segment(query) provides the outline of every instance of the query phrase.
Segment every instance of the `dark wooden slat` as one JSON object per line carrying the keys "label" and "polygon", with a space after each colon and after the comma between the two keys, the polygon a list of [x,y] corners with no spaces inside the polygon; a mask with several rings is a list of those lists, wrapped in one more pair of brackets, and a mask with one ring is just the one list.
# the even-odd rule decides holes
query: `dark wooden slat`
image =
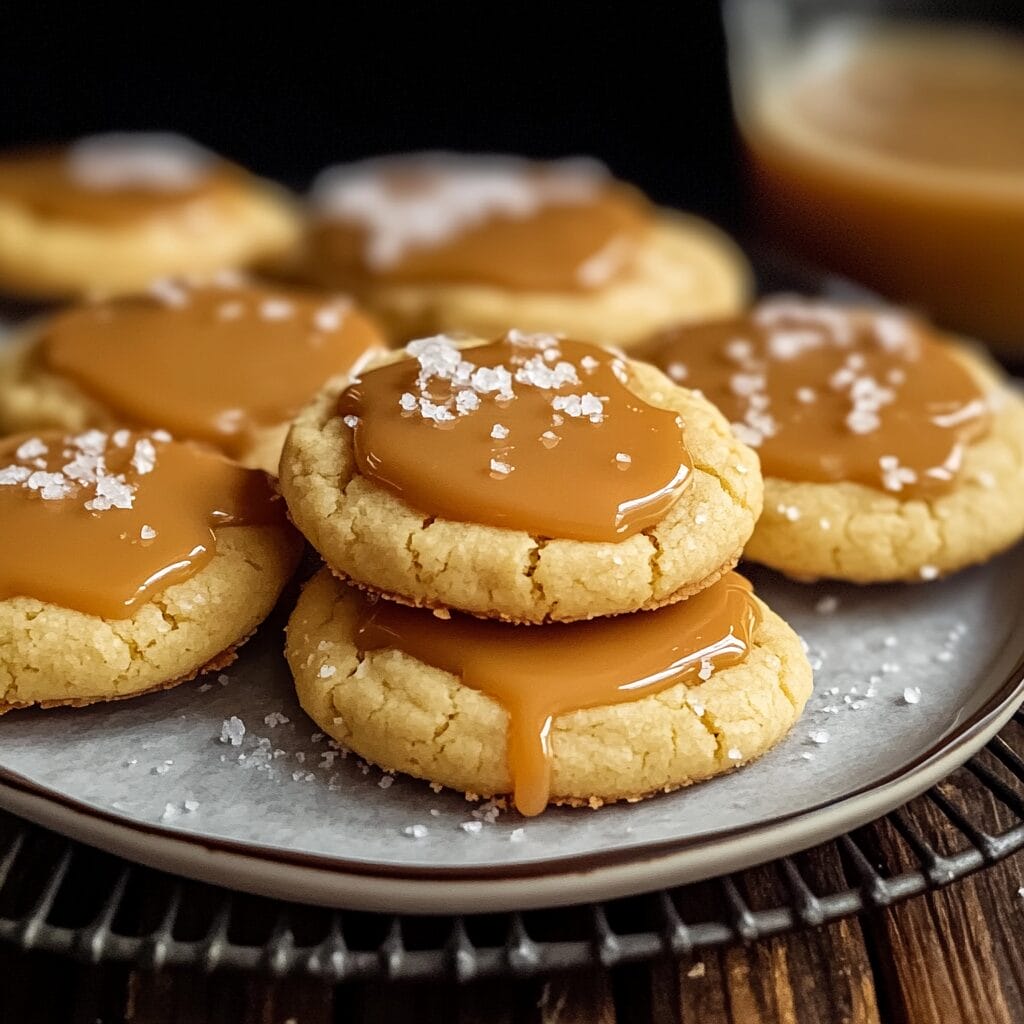
{"label": "dark wooden slat", "polygon": [[[880,1020],[870,959],[862,930],[856,920],[846,920],[825,928],[808,929],[743,946],[697,954],[675,965],[654,965],[651,976],[651,1018],[659,1024],[749,1024],[753,1022],[801,1024],[824,1021],[848,1024],[877,1024]],[[834,849],[812,851],[796,862],[811,890],[824,891],[845,883],[842,866]],[[748,873],[742,895],[753,911],[786,898],[781,877],[766,869]]]}
{"label": "dark wooden slat", "polygon": [[[893,1019],[921,1024],[976,1024],[1018,1024],[1024,1010],[1024,902],[1017,893],[1024,881],[1024,856],[1017,855],[951,886],[898,904],[875,916],[866,925],[876,950],[876,962],[884,978]],[[928,841],[941,849],[955,849],[965,841],[934,803],[918,799],[910,808],[910,817]],[[890,825],[883,820],[866,831],[875,856],[900,871],[915,868],[915,862]],[[961,795],[997,826],[1011,824],[1014,819],[990,795],[975,790]],[[957,795],[947,786],[947,795]]]}

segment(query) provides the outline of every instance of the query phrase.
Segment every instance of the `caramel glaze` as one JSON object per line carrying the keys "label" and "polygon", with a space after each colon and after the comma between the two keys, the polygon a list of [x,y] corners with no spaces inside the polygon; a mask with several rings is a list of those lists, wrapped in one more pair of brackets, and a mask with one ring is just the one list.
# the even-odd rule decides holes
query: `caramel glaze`
{"label": "caramel glaze", "polygon": [[[447,216],[453,218],[449,228],[439,227],[434,238],[409,243],[393,259],[373,259],[374,230],[363,218],[336,213],[316,217],[309,238],[310,260],[315,278],[331,286],[358,289],[372,283],[393,285],[482,284],[513,290],[551,292],[587,292],[605,286],[625,272],[654,221],[652,207],[638,191],[617,182],[597,179],[583,198],[524,201],[524,209],[515,213],[484,209],[454,224],[459,214],[446,212],[443,194],[431,204],[431,191],[446,174],[444,169],[401,164],[380,172],[381,206],[421,192],[424,204],[408,217],[428,217],[443,225]],[[543,181],[544,164],[520,173],[523,182]],[[390,225],[401,213],[392,208],[384,224]]]}
{"label": "caramel glaze", "polygon": [[94,430],[73,437],[54,434],[7,440],[0,447],[0,599],[28,597],[106,619],[125,619],[169,586],[186,581],[206,565],[216,553],[215,528],[253,524],[286,526],[285,511],[263,472],[239,467],[219,454],[196,446],[123,430],[109,436]]}
{"label": "caramel glaze", "polygon": [[738,437],[757,448],[765,475],[787,480],[829,483],[849,481],[900,494],[901,498],[927,498],[948,492],[955,484],[964,446],[984,435],[990,425],[992,411],[980,386],[962,362],[920,321],[898,314],[779,299],[766,301],[747,316],[673,329],[656,337],[639,353],[688,386],[700,389],[732,422]]}
{"label": "caramel glaze", "polygon": [[459,677],[462,683],[491,697],[508,712],[508,759],[517,808],[525,815],[538,815],[549,802],[551,775],[551,731],[554,718],[579,710],[640,700],[681,683],[695,685],[715,672],[739,664],[746,656],[761,615],[749,582],[732,571],[691,599],[654,611],[580,623],[519,626],[486,621],[456,614],[444,621],[427,612],[382,600],[372,603],[362,596],[355,643],[361,653],[392,648]]}
{"label": "caramel glaze", "polygon": [[215,161],[193,182],[185,187],[174,189],[145,188],[140,186],[100,189],[83,184],[71,174],[66,148],[4,153],[0,158],[0,200],[14,203],[29,210],[37,217],[113,227],[180,214],[186,208],[202,202],[217,202],[236,193],[245,183],[245,172],[226,161]]}
{"label": "caramel glaze", "polygon": [[368,371],[340,396],[339,413],[353,432],[354,453],[359,472],[425,515],[485,524],[551,538],[619,542],[659,522],[692,478],[692,467],[678,415],[641,401],[628,387],[628,364],[613,352],[585,343],[512,332],[504,339],[482,346],[459,349],[445,336],[409,343],[410,357]]}
{"label": "caramel glaze", "polygon": [[82,306],[54,317],[42,331],[42,361],[52,371],[70,379],[123,420],[140,425],[160,425],[178,436],[207,441],[235,455],[240,454],[258,429],[288,422],[330,377],[350,371],[369,351],[383,347],[383,339],[372,324],[344,300],[329,300],[250,285],[229,284],[188,287],[165,283],[153,295]]}

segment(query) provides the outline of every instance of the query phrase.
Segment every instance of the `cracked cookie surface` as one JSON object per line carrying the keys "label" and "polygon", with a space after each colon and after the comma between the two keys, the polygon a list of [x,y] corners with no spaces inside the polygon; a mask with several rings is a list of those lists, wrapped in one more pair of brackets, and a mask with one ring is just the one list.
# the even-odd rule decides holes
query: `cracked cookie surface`
{"label": "cracked cookie surface", "polygon": [[190,579],[167,588],[125,620],[104,619],[23,596],[0,601],[0,713],[31,705],[79,705],[123,698],[177,684],[205,670],[217,670],[232,661],[234,649],[246,640],[271,610],[300,557],[300,544],[292,532],[277,526],[236,526],[217,529],[217,554]]}
{"label": "cracked cookie surface", "polygon": [[[307,583],[288,626],[286,652],[303,708],[323,731],[370,762],[484,798],[511,793],[512,785],[506,757],[508,715],[492,698],[463,684],[458,677],[390,648],[359,655],[354,640],[359,599],[325,569]],[[628,703],[576,711],[556,718],[552,728],[552,802],[590,805],[641,798],[718,775],[753,760],[781,740],[798,719],[812,690],[812,673],[796,633],[765,605],[747,659],[694,686],[679,684],[657,694]]]}
{"label": "cracked cookie surface", "polygon": [[479,616],[519,622],[571,621],[659,607],[701,590],[735,565],[761,511],[762,485],[757,455],[734,438],[723,416],[699,395],[677,386],[652,366],[630,362],[631,389],[649,404],[678,412],[684,423],[685,441],[694,465],[691,483],[658,523],[617,544],[531,536],[526,532],[425,516],[357,471],[349,430],[336,409],[345,381],[330,384],[303,412],[291,428],[281,461],[280,485],[292,518],[335,573],[364,588],[419,607],[454,608]]}
{"label": "cracked cookie surface", "polygon": [[952,491],[930,499],[901,500],[898,495],[854,483],[807,483],[766,477],[764,510],[744,555],[796,578],[835,578],[858,583],[929,580],[984,561],[1018,542],[1024,534],[1024,399],[1001,381],[994,370],[966,350],[957,353],[993,397],[995,406],[990,433],[965,447],[962,465]]}

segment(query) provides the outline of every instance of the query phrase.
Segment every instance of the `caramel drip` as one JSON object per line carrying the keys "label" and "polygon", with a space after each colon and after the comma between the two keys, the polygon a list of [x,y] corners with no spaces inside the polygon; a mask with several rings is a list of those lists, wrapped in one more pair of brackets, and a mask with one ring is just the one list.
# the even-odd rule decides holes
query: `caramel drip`
{"label": "caramel drip", "polygon": [[[419,355],[371,370],[342,394],[338,411],[353,430],[354,452],[359,471],[425,515],[519,530],[546,537],[617,543],[659,522],[687,485],[693,469],[677,414],[647,404],[629,390],[627,363],[607,350],[580,342],[511,333],[505,340],[459,350],[447,338],[426,339],[408,346]],[[571,376],[571,383],[555,386],[556,381]]]}
{"label": "caramel drip", "polygon": [[745,659],[761,614],[749,583],[735,572],[689,599],[655,611],[579,623],[519,626],[480,620],[456,614],[444,621],[428,612],[381,600],[372,605],[363,597],[355,642],[361,653],[392,648],[459,677],[462,682],[496,700],[508,713],[508,759],[517,808],[525,815],[538,815],[549,802],[551,775],[551,732],[554,719],[578,710],[630,702],[657,694],[679,683],[695,685],[714,672],[734,666]]}
{"label": "caramel drip", "polygon": [[964,446],[988,431],[991,415],[984,393],[965,366],[921,322],[896,314],[779,300],[763,303],[749,316],[674,329],[655,338],[643,353],[672,377],[702,391],[731,421],[738,436],[757,448],[766,475],[790,481],[833,482],[850,481],[893,492],[905,498],[925,498],[950,491],[957,477]]}
{"label": "caramel drip", "polygon": [[43,331],[42,359],[51,370],[76,382],[83,390],[129,423],[166,427],[177,436],[205,440],[238,455],[258,429],[288,422],[330,377],[348,371],[383,341],[373,324],[347,304],[252,286],[186,288],[167,284],[158,296],[126,299],[81,307],[55,317]]}
{"label": "caramel drip", "polygon": [[[605,286],[625,272],[654,220],[649,205],[638,191],[613,181],[580,179],[585,192],[572,198],[528,199],[530,184],[540,189],[549,173],[542,164],[512,173],[525,190],[521,209],[482,209],[472,217],[446,208],[446,186],[454,191],[465,168],[460,163],[454,170],[400,162],[378,172],[374,184],[381,189],[380,205],[386,212],[376,230],[365,223],[362,213],[329,212],[316,219],[309,239],[314,276],[328,285],[355,289],[376,283],[396,285],[478,284],[523,291],[584,292]],[[401,229],[402,217],[430,221],[437,227],[425,237],[415,238],[386,259],[373,258],[382,234]],[[423,197],[418,209],[404,212],[400,204],[411,195]]]}
{"label": "caramel drip", "polygon": [[138,186],[104,189],[90,187],[76,180],[71,174],[66,149],[49,150],[7,153],[0,156],[0,199],[26,208],[39,217],[115,227],[148,220],[180,215],[186,210],[204,202],[218,202],[236,193],[244,184],[245,172],[224,161],[214,162],[194,184],[178,189],[157,189]]}
{"label": "caramel drip", "polygon": [[[109,437],[95,430],[74,438],[50,433],[37,438],[8,440],[0,448],[0,601],[15,597],[28,597],[106,619],[125,619],[166,588],[189,579],[212,559],[217,550],[214,528],[248,524],[285,524],[283,503],[275,496],[264,472],[242,468],[216,453],[192,445],[121,431]],[[97,466],[107,485],[95,483]]]}

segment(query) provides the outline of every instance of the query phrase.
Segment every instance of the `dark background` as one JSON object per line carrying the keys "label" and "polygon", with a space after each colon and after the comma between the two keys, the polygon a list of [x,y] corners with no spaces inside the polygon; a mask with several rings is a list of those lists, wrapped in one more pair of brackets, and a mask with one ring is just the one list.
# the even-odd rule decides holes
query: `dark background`
{"label": "dark background", "polygon": [[658,201],[698,210],[732,227],[736,217],[736,173],[719,8],[715,0],[681,0],[673,5],[559,2],[553,3],[348,4],[326,20],[299,5],[244,8],[230,16],[211,5],[197,16],[178,6],[139,5],[134,15],[103,16],[111,8],[34,8],[31,16],[19,14],[0,36],[0,146],[56,140],[109,129],[173,129],[187,134],[259,172],[302,188],[324,164],[385,152],[430,148],[518,152],[540,156],[588,153],[603,158],[619,176],[638,183]]}

